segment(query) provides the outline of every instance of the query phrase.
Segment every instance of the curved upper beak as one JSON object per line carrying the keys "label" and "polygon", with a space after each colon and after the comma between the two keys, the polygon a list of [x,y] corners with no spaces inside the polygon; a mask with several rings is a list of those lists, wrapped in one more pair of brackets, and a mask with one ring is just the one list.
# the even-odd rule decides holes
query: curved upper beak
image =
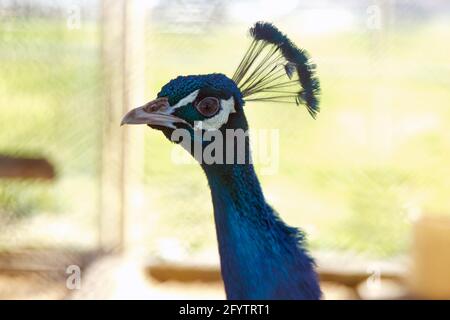
{"label": "curved upper beak", "polygon": [[133,109],[126,114],[123,118],[121,122],[121,126],[125,124],[146,124],[171,128],[176,129],[175,123],[181,123],[188,124],[186,121],[178,117],[171,115],[172,111],[168,102],[166,98],[158,98],[140,107]]}

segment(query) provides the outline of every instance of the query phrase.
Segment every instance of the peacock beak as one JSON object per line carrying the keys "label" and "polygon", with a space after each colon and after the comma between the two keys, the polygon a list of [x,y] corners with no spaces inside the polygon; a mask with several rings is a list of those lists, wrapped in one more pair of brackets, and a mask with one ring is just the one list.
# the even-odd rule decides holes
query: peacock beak
{"label": "peacock beak", "polygon": [[168,102],[167,98],[158,98],[140,107],[133,109],[126,114],[123,118],[121,122],[121,126],[125,124],[147,124],[149,125],[166,127],[176,129],[175,123],[180,123],[189,124],[184,120],[171,114],[172,111]]}

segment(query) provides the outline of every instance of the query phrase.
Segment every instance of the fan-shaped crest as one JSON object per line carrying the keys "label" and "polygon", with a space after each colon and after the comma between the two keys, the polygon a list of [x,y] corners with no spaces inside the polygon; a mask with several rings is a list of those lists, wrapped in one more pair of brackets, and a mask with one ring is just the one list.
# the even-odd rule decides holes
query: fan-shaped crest
{"label": "fan-shaped crest", "polygon": [[249,30],[253,40],[232,78],[241,91],[245,101],[265,101],[304,104],[314,119],[319,110],[318,96],[320,91],[319,83],[314,73],[315,65],[310,61],[309,56],[304,50],[300,49],[272,24],[263,22],[258,22]]}

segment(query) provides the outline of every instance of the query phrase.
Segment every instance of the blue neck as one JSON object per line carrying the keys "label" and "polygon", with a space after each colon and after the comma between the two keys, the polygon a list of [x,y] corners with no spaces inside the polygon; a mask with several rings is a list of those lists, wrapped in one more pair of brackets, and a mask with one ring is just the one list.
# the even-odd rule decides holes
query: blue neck
{"label": "blue neck", "polygon": [[222,274],[228,299],[320,299],[320,290],[314,268],[314,263],[303,247],[303,234],[298,230],[286,225],[266,202],[252,164],[224,165],[203,166],[211,189],[217,236],[218,240]]}

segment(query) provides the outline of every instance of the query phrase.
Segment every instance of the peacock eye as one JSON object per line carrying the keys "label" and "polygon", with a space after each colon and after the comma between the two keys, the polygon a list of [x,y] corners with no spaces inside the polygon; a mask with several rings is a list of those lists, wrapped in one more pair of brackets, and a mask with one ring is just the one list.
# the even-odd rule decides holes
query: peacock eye
{"label": "peacock eye", "polygon": [[195,106],[200,113],[201,114],[206,117],[210,117],[214,115],[218,112],[220,108],[220,104],[218,99],[214,97],[206,97],[197,103]]}

